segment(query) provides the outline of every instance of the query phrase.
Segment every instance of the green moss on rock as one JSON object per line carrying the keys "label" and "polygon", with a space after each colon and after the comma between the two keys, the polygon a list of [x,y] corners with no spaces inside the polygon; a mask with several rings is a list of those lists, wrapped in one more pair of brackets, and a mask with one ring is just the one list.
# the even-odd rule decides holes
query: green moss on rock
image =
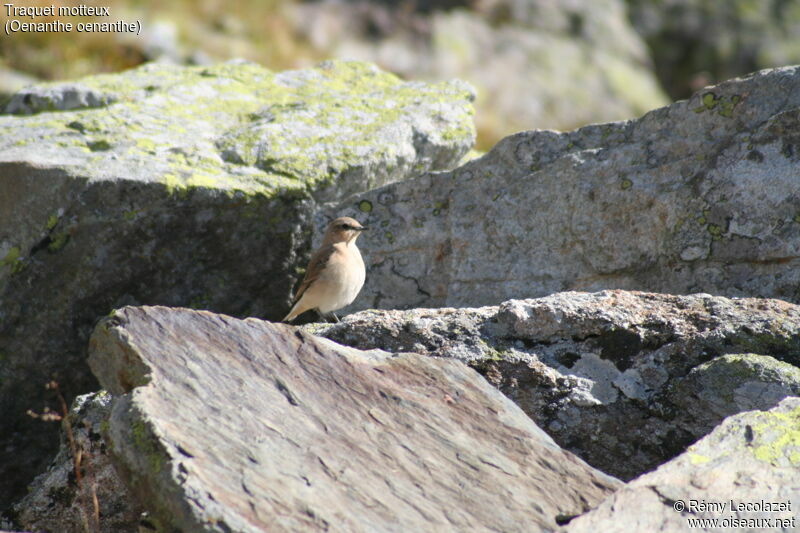
{"label": "green moss on rock", "polygon": [[783,385],[788,389],[794,387],[800,393],[800,368],[768,356],[751,353],[742,354],[727,354],[700,365],[692,370],[692,375],[703,375],[702,388],[714,391],[727,401],[732,401],[735,390],[740,386],[749,382],[774,383]]}
{"label": "green moss on rock", "polygon": [[25,265],[19,246],[14,246],[8,250],[2,260],[0,260],[0,267],[10,267],[12,275],[20,272],[24,269]]}
{"label": "green moss on rock", "polygon": [[57,225],[58,221],[58,216],[54,214],[54,215],[49,216],[45,227],[47,231],[51,230]]}
{"label": "green moss on rock", "polygon": [[702,100],[704,107],[708,110],[712,110],[716,107],[718,103],[718,99],[714,93],[706,93],[702,96]]}
{"label": "green moss on rock", "polygon": [[9,249],[6,254],[2,260],[0,260],[0,264],[4,266],[10,266],[17,262],[20,258],[21,252],[19,247],[15,246]]}
{"label": "green moss on rock", "polygon": [[135,447],[141,452],[146,459],[151,470],[156,474],[160,474],[163,470],[166,460],[163,450],[161,450],[155,438],[151,434],[144,421],[139,420],[135,420],[131,427],[131,433]]}
{"label": "green moss on rock", "polygon": [[[94,104],[51,113],[48,106],[34,108],[32,115],[0,117],[0,128],[11,133],[0,140],[0,151],[19,150],[31,155],[31,144],[46,143],[47,147],[61,146],[61,156],[84,162],[76,167],[89,178],[119,177],[163,182],[169,195],[199,188],[228,190],[271,196],[284,191],[308,192],[342,179],[356,180],[355,188],[361,190],[407,176],[409,171],[431,171],[434,160],[454,164],[470,149],[474,139],[472,88],[461,82],[426,83],[406,82],[365,62],[329,61],[311,69],[275,73],[253,63],[228,63],[207,67],[182,67],[152,63],[120,74],[103,74],[79,80],[80,91]],[[60,91],[69,91],[72,85],[53,83],[33,87],[30,94],[58,95]],[[422,162],[415,151],[424,149],[427,157]],[[418,138],[424,138],[428,146],[418,146]]]}
{"label": "green moss on rock", "polygon": [[56,252],[62,249],[68,242],[70,237],[68,233],[62,232],[51,236],[51,241],[48,246],[48,250],[52,252]]}

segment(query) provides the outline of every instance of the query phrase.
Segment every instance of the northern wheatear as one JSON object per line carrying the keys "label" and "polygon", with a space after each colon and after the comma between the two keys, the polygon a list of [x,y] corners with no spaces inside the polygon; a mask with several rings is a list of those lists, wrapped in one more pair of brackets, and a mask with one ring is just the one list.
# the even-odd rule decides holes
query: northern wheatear
{"label": "northern wheatear", "polygon": [[[304,279],[295,295],[293,307],[283,321],[288,322],[307,310],[315,309],[324,316],[348,305],[356,298],[365,281],[365,266],[359,250],[356,245],[356,241],[361,232],[367,228],[351,217],[341,217],[332,221],[327,227],[321,246],[312,256],[309,262]],[[333,313],[333,318],[338,322],[338,317]]]}

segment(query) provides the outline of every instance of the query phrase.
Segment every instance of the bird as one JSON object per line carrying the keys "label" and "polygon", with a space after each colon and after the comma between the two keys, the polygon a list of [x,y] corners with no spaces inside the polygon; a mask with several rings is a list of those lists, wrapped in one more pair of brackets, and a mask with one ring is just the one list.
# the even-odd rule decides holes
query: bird
{"label": "bird", "polygon": [[351,217],[340,217],[328,223],[321,247],[312,255],[307,267],[305,276],[294,297],[293,306],[282,322],[290,322],[303,312],[314,309],[326,320],[331,314],[335,322],[340,321],[334,312],[352,303],[360,291],[364,283],[366,274],[365,266],[360,252],[355,242],[362,232],[369,229]]}

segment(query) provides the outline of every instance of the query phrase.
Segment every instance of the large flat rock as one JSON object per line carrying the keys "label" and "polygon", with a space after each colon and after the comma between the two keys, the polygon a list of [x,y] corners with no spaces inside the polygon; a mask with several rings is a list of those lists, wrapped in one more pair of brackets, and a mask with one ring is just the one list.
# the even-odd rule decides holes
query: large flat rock
{"label": "large flat rock", "polygon": [[310,217],[317,199],[330,200],[433,169],[452,167],[473,144],[472,89],[459,81],[435,84],[403,81],[366,63],[328,62],[315,68],[275,73],[251,63],[230,63],[207,67],[148,65],[119,74],[94,76],[73,82],[36,85],[17,92],[0,118],[0,330],[0,464],[11,465],[0,479],[0,503],[21,492],[33,475],[44,467],[56,445],[54,430],[25,417],[26,409],[41,409],[44,384],[55,376],[68,398],[98,388],[85,365],[85,346],[96,319],[125,304],[162,304],[211,309],[233,315],[279,318],[287,311],[291,292],[309,249]]}
{"label": "large flat rock", "polygon": [[102,384],[116,396],[105,437],[126,481],[160,525],[186,531],[462,531],[466,530],[553,531],[558,522],[586,511],[621,485],[561,449],[518,408],[471,369],[459,361],[408,353],[393,355],[378,350],[364,351],[344,347],[285,325],[189,310],[158,307],[125,307],[99,325],[91,339],[90,365]]}
{"label": "large flat rock", "polygon": [[428,170],[455,165],[475,140],[472,113],[473,88],[457,80],[433,84],[406,82],[366,62],[328,61],[313,68],[275,73],[251,62],[232,62],[206,67],[184,67],[153,63],[119,74],[97,75],[73,82],[32,85],[13,95],[0,120],[5,135],[0,140],[0,163],[25,163],[31,166],[64,169],[90,181],[132,181],[158,184],[177,192],[206,187],[243,195],[256,193],[273,194],[289,190],[311,192],[327,201]]}
{"label": "large flat rock", "polygon": [[800,396],[800,306],[777,300],[749,298],[733,299],[702,294],[684,296],[620,291],[589,293],[567,292],[536,299],[510,300],[499,305],[476,308],[415,309],[404,311],[377,310],[354,313],[335,325],[312,324],[305,329],[358,349],[380,348],[394,352],[408,351],[461,360],[480,371],[561,445],[603,471],[626,480],[637,477],[683,452],[687,446],[707,434],[727,416],[744,411],[772,408],[786,396]]}
{"label": "large flat rock", "polygon": [[770,411],[751,411],[728,418],[709,435],[689,448],[686,453],[628,484],[593,511],[574,520],[566,529],[569,533],[586,533],[600,531],[612,533],[626,533],[632,531],[662,532],[697,531],[712,532],[720,530],[794,532],[800,530],[797,512],[800,507],[800,419],[800,397],[786,398]]}
{"label": "large flat rock", "polygon": [[[800,302],[800,196],[796,187],[800,179],[798,131],[800,127],[800,67],[786,67],[761,72],[699,91],[691,98],[651,112],[636,120],[588,126],[572,132],[528,131],[505,138],[486,155],[450,172],[428,174],[415,179],[379,188],[332,206],[327,215],[355,215],[378,231],[371,237],[367,257],[369,276],[355,309],[494,305],[511,298],[530,298],[567,290],[627,289],[679,294],[702,292],[727,296],[768,297]],[[321,214],[317,225],[324,226],[325,214]]]}

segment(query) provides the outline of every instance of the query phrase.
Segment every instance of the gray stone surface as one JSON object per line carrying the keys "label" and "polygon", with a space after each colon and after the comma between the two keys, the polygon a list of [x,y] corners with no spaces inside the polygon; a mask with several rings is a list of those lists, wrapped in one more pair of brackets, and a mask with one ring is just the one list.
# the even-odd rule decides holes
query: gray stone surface
{"label": "gray stone surface", "polygon": [[[43,111],[60,111],[106,107],[118,101],[118,96],[112,92],[108,92],[79,83],[63,83],[48,86],[43,84],[35,85],[21,89],[15,93],[5,107],[4,113],[19,114],[31,114]],[[9,149],[10,139],[5,139],[5,149]]]}
{"label": "gray stone surface", "polygon": [[798,394],[800,357],[800,307],[782,301],[762,299],[732,299],[703,295],[679,296],[606,290],[598,293],[561,293],[538,299],[506,301],[499,306],[470,309],[417,309],[405,311],[371,310],[349,315],[339,324],[310,324],[303,328],[346,345],[364,349],[379,348],[393,352],[412,351],[433,356],[461,359],[480,371],[561,445],[600,470],[628,480],[654,468],[677,455],[730,414],[752,409],[769,409],[785,396]]}
{"label": "gray stone surface", "polygon": [[[800,519],[797,512],[800,506],[800,447],[800,398],[792,397],[786,399],[769,411],[750,411],[728,418],[709,435],[694,445],[685,453],[654,471],[635,480],[611,496],[596,509],[572,521],[565,530],[570,533],[596,532],[625,533],[632,531],[662,532],[693,531],[759,531],[794,532],[800,530]],[[712,522],[690,524],[689,519],[719,520],[716,524]],[[722,506],[726,508],[708,507],[709,503]]]}
{"label": "gray stone surface", "polygon": [[492,305],[510,298],[535,297],[566,290],[634,289],[679,294],[702,292],[731,296],[773,297],[800,302],[800,196],[796,187],[800,179],[798,129],[800,125],[800,67],[788,67],[762,72],[700,91],[689,99],[654,111],[635,121],[588,126],[574,132],[530,131],[507,137],[484,156],[448,173],[433,173],[370,191],[334,205],[318,217],[318,228],[334,215],[354,215],[377,230],[365,245],[368,279],[353,309]]}
{"label": "gray stone surface", "polygon": [[478,89],[476,122],[484,141],[494,142],[513,132],[535,128],[570,129],[587,124],[634,117],[668,102],[654,75],[646,46],[630,25],[623,0],[572,0],[566,3],[543,0],[493,0],[478,2],[412,3],[329,0],[318,2],[300,2],[291,6],[298,32],[326,54],[371,61],[409,78],[446,79],[457,77],[468,81]]}
{"label": "gray stone surface", "polygon": [[[29,488],[29,492],[14,508],[16,519],[22,529],[28,531],[58,533],[112,532],[117,533],[138,533],[141,510],[117,474],[107,454],[107,447],[101,435],[101,430],[111,411],[111,396],[102,391],[77,397],[70,410],[69,421],[72,439],[80,461],[81,480],[78,484],[74,466],[74,459],[67,434],[66,426],[62,424],[62,442],[58,453],[46,472],[37,477]],[[93,502],[96,498],[99,514],[95,516]]]}
{"label": "gray stone surface", "polygon": [[696,367],[684,378],[671,385],[668,393],[669,399],[681,412],[680,418],[684,429],[699,437],[711,431],[723,418],[744,411],[769,408],[788,396],[800,396],[800,369],[796,360],[794,365],[782,362],[771,357],[752,354],[733,354],[719,357]]}
{"label": "gray stone surface", "polygon": [[288,308],[291,290],[308,253],[314,196],[329,200],[431,169],[454,165],[473,144],[471,89],[461,82],[434,84],[405,82],[368,64],[332,61],[311,69],[274,73],[252,63],[230,63],[207,67],[146,66],[119,74],[90,77],[67,84],[44,84],[25,89],[12,99],[8,110],[26,114],[0,116],[0,313],[0,464],[10,465],[0,480],[0,502],[7,501],[46,466],[57,444],[55,434],[25,416],[26,409],[40,409],[43,384],[55,376],[67,396],[98,389],[84,362],[86,342],[95,320],[117,307],[132,303],[154,303],[213,309],[235,315],[280,318]]}
{"label": "gray stone surface", "polygon": [[91,339],[90,365],[102,384],[116,396],[105,437],[129,484],[160,527],[191,531],[462,531],[467,530],[554,531],[558,522],[584,512],[619,486],[617,481],[594,470],[573,455],[562,450],[516,406],[460,361],[407,353],[394,355],[377,350],[366,352],[340,346],[290,326],[190,310],[159,307],[125,307],[99,325]]}

